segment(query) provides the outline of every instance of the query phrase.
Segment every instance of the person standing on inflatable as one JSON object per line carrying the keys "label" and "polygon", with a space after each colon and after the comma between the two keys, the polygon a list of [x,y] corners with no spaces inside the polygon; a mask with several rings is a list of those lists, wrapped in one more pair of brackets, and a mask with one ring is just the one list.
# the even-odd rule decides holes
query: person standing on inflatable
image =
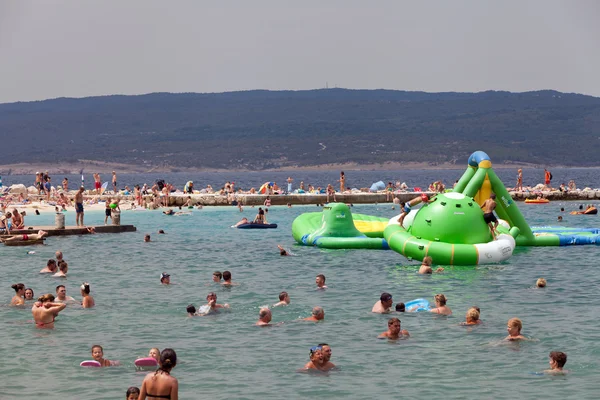
{"label": "person standing on inflatable", "polygon": [[551,172],[546,169],[544,169],[545,181],[544,180],[546,187],[547,185],[550,189],[551,187],[551,181],[553,177],[551,173]]}
{"label": "person standing on inflatable", "polygon": [[493,192],[488,200],[486,200],[481,207],[484,213],[484,220],[488,225],[494,241],[496,238],[496,233],[497,235],[496,229],[499,223],[495,215],[494,216],[494,211],[496,207],[496,203],[495,200],[496,196]]}

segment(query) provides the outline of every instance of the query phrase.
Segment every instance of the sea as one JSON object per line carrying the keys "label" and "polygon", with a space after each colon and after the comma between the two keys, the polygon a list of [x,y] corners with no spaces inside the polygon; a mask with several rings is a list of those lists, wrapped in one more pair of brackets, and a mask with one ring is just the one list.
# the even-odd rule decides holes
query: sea
{"label": "sea", "polygon": [[[152,347],[176,349],[178,359],[172,373],[179,381],[180,399],[302,399],[323,398],[356,399],[492,399],[515,396],[521,399],[558,398],[596,399],[598,395],[600,309],[595,303],[600,281],[599,246],[517,248],[512,258],[500,264],[480,266],[445,266],[445,272],[424,277],[417,274],[419,264],[391,250],[324,250],[295,244],[290,232],[293,219],[305,212],[321,212],[319,206],[270,207],[268,221],[279,225],[277,229],[239,230],[230,227],[243,217],[254,218],[257,208],[211,207],[193,210],[190,215],[167,216],[158,211],[122,211],[121,224],[135,224],[138,232],[48,238],[45,247],[0,247],[4,303],[0,308],[0,399],[123,399],[128,386],[140,386],[147,372],[135,370],[134,359],[146,356]],[[35,329],[29,304],[24,308],[7,306],[14,293],[10,285],[21,282],[34,289],[36,298],[65,283],[68,295],[81,299],[78,287],[88,281],[97,306],[89,310],[71,304],[57,316],[54,330]],[[188,180],[217,187],[232,179],[245,189],[272,180],[284,182],[287,177],[321,186],[338,179],[339,171],[268,173],[118,175],[123,185],[144,184],[161,178],[180,186]],[[423,186],[440,179],[450,184],[461,176],[462,170],[400,171],[347,171],[347,182],[359,188],[377,181],[406,181],[409,186]],[[556,225],[557,215],[564,215],[564,226],[600,227],[598,216],[575,216],[567,213],[578,208],[578,202],[553,202],[539,205],[517,204],[531,226]],[[446,317],[423,312],[382,315],[369,312],[383,291],[393,294],[394,303],[444,294],[454,315]],[[339,370],[316,374],[297,372],[308,362],[310,346],[328,342]],[[579,186],[598,187],[598,169],[557,169],[552,171],[556,182],[575,180]],[[201,306],[210,291],[217,293],[219,303],[229,303],[230,309],[211,316],[187,317],[186,305]],[[254,327],[260,308],[276,303],[281,290],[290,293],[291,305],[273,309],[273,327]],[[68,278],[62,279],[38,273],[59,249],[69,264]],[[82,368],[78,363],[91,358],[91,346],[103,345],[105,358],[119,360],[122,366],[107,368]],[[391,316],[398,317],[411,338],[394,342],[378,339]],[[566,376],[544,375],[550,351],[564,351],[568,356]],[[388,203],[352,206],[353,212],[390,218],[400,213]],[[505,342],[507,321],[514,316],[523,320],[523,334],[532,340],[517,343]],[[469,307],[480,306],[483,324],[475,327],[460,326]],[[235,287],[225,287],[212,282],[212,272],[231,270]],[[54,212],[26,216],[26,225],[53,225]],[[315,305],[325,308],[325,321],[314,323],[302,321]],[[90,225],[103,224],[103,211],[86,211],[85,222]],[[541,182],[542,171],[524,171],[526,185]],[[514,185],[515,171],[496,170],[508,185]],[[324,273],[328,290],[316,290],[315,275]],[[4,183],[25,183],[23,177],[3,176]],[[172,285],[160,285],[160,274],[170,273]],[[547,278],[547,288],[533,288],[538,277]],[[277,244],[287,248],[294,256],[280,257]],[[75,212],[67,211],[67,225],[75,224]],[[144,243],[144,234],[150,234],[152,242]]]}

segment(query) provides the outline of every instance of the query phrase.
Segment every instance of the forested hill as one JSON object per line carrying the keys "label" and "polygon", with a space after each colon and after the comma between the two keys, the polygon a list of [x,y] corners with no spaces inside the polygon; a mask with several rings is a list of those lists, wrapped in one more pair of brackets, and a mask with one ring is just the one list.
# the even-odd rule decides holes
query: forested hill
{"label": "forested hill", "polygon": [[600,98],[549,91],[515,93],[491,91],[476,93],[433,93],[377,90],[322,89],[306,91],[250,91],[213,94],[178,94],[158,93],[136,96],[119,95],[76,99],[64,98],[43,101],[0,104],[0,133],[3,144],[2,163],[96,160],[155,166],[263,169],[291,165],[305,166],[339,162],[374,164],[389,161],[427,161],[433,163],[455,160],[462,166],[469,154],[478,149],[486,151],[495,162],[524,162],[583,166],[599,164],[600,124]]}

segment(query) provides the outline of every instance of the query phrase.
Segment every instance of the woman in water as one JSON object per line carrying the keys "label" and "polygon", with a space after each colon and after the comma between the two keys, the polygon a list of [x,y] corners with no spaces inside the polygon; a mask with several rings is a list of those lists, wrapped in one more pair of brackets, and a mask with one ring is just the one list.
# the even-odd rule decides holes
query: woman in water
{"label": "woman in water", "polygon": [[159,363],[160,363],[160,356],[161,354],[159,349],[157,348],[151,348],[149,352],[148,357],[153,358]]}
{"label": "woman in water", "polygon": [[24,298],[25,286],[22,282],[17,284],[13,284],[11,287],[15,290],[16,294],[13,297],[10,304],[13,306],[24,305],[25,301]]}
{"label": "woman in water", "polygon": [[37,328],[46,329],[53,329],[55,318],[61,310],[62,311],[66,306],[66,303],[54,303],[55,296],[51,294],[46,294],[38,298],[38,301],[32,306],[32,314]]}
{"label": "woman in water", "polygon": [[102,346],[98,345],[93,345],[91,351],[92,357],[95,361],[99,362],[102,367],[118,366],[121,363],[118,361],[113,361],[103,358],[103,350]]}
{"label": "woman in water", "polygon": [[430,312],[448,316],[452,314],[452,313],[451,309],[447,306],[446,305],[447,300],[445,296],[442,294],[438,294],[434,297],[436,305],[436,308],[431,309]]}
{"label": "woman in water", "polygon": [[473,307],[472,307],[467,311],[466,315],[466,319],[465,322],[461,323],[461,325],[468,326],[480,324],[483,322],[479,319],[480,317],[480,312],[477,308]]}
{"label": "woman in water", "polygon": [[63,260],[58,263],[59,271],[52,276],[55,277],[61,277],[65,278],[67,277],[68,267],[68,263]]}
{"label": "woman in water", "polygon": [[29,301],[34,300],[34,292],[32,288],[26,288],[24,293],[24,297],[25,301]]}
{"label": "woman in water", "polygon": [[85,308],[90,308],[95,306],[95,302],[93,298],[90,294],[90,284],[86,282],[85,282],[81,285],[80,290],[81,294],[83,298],[82,301],[82,307]]}
{"label": "woman in water", "polygon": [[168,348],[163,350],[160,357],[159,368],[156,372],[148,374],[144,379],[141,389],[139,400],[152,399],[157,399],[161,398],[165,399],[178,400],[178,382],[176,378],[170,375],[171,370],[176,366],[177,358],[175,351],[172,349]]}

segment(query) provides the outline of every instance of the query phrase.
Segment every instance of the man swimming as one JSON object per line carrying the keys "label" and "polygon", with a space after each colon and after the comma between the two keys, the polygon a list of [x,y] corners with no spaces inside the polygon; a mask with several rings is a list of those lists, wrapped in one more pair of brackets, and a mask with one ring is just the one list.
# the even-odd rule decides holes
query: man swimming
{"label": "man swimming", "polygon": [[383,292],[380,297],[380,301],[376,302],[372,309],[373,314],[374,313],[389,313],[392,311],[391,309],[393,302],[391,293]]}
{"label": "man swimming", "polygon": [[312,309],[312,315],[309,317],[302,319],[305,321],[312,321],[317,322],[323,320],[325,315],[323,307],[317,306]]}
{"label": "man swimming", "polygon": [[279,294],[279,302],[273,305],[273,307],[284,306],[288,305],[290,304],[290,300],[289,295],[287,292],[284,291]]}
{"label": "man swimming", "polygon": [[493,240],[496,240],[496,236],[497,234],[496,229],[498,225],[498,221],[495,215],[494,216],[494,211],[496,207],[496,203],[495,200],[496,196],[493,192],[488,200],[486,200],[481,207],[484,213],[484,219],[485,223],[489,226],[491,234],[492,234]]}
{"label": "man swimming", "polygon": [[272,318],[272,314],[271,310],[265,307],[266,308],[261,308],[259,312],[259,318],[255,325],[260,326],[271,326],[270,322]]}

